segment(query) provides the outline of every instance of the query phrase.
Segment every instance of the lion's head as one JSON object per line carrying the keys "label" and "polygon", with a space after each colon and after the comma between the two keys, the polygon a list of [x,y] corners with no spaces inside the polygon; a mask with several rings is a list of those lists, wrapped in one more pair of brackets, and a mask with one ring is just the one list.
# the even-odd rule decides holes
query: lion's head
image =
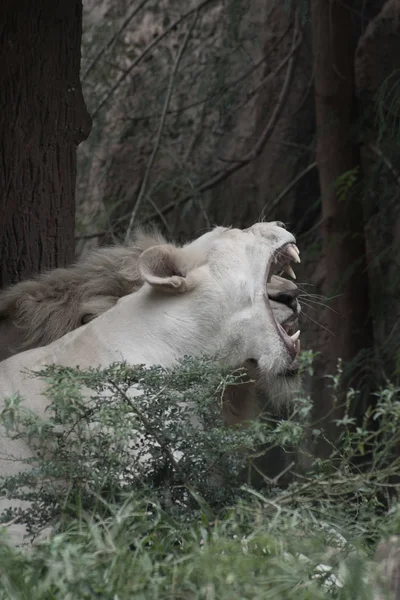
{"label": "lion's head", "polygon": [[[208,295],[213,305],[211,314],[216,312],[215,304],[221,301],[219,322],[225,324],[220,334],[227,337],[225,344],[231,354],[225,357],[226,362],[231,365],[242,363],[247,360],[255,361],[266,380],[279,375],[288,375],[296,370],[296,358],[299,348],[299,332],[291,334],[293,307],[297,313],[297,302],[294,284],[282,278],[272,277],[284,270],[291,272],[290,261],[300,262],[299,256],[294,237],[279,222],[267,223],[258,223],[244,230],[217,227],[181,249],[161,245],[146,250],[139,259],[139,269],[145,282],[156,288],[184,292],[200,287],[203,276],[210,288]],[[285,310],[278,301],[286,292]],[[272,310],[271,299],[276,305],[276,311]],[[288,307],[292,309],[291,317],[287,315]],[[204,273],[199,269],[207,269]],[[202,313],[203,308],[196,311]]]}

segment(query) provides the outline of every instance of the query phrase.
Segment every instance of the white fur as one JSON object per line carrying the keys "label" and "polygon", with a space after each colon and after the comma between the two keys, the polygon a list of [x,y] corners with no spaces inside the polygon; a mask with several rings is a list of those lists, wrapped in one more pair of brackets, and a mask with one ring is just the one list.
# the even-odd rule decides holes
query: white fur
{"label": "white fur", "polygon": [[[115,306],[91,322],[44,347],[26,351],[0,363],[0,411],[7,396],[18,392],[26,399],[25,406],[42,416],[49,402],[43,394],[45,383],[21,373],[26,370],[36,370],[49,363],[73,367],[107,366],[116,361],[126,361],[130,364],[160,365],[171,368],[184,355],[198,357],[204,354],[217,356],[223,365],[238,367],[250,358],[258,361],[261,376],[273,386],[276,375],[285,370],[293,361],[278,331],[266,295],[266,273],[273,253],[284,244],[295,242],[294,236],[274,223],[259,223],[246,230],[216,228],[183,248],[164,245],[145,250],[139,259],[139,269],[145,282],[140,290],[119,300]],[[0,441],[0,475],[16,474],[23,467],[20,462],[9,457],[24,459],[32,457],[32,451],[24,440],[11,440],[2,434]]]}

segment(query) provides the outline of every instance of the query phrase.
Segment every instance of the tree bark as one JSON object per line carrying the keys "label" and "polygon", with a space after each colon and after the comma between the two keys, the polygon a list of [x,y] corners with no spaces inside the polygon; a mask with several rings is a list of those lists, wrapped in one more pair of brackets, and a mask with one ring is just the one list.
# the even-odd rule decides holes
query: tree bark
{"label": "tree bark", "polygon": [[74,256],[76,147],[90,132],[90,119],[87,113],[79,80],[82,18],[82,0],[3,0],[0,4],[0,255],[0,287],[27,277],[38,271],[64,265],[72,261]]}
{"label": "tree bark", "polygon": [[344,4],[335,0],[312,0],[311,6],[314,65],[314,80],[317,133],[317,159],[322,200],[322,236],[326,275],[323,292],[327,297],[338,296],[329,304],[334,310],[327,313],[327,325],[332,334],[324,360],[330,373],[336,372],[336,364],[339,357],[348,362],[355,358],[362,349],[371,347],[372,337],[370,314],[362,197],[362,192],[353,189],[345,198],[338,197],[336,184],[338,177],[357,167],[358,177],[361,182],[361,168],[359,148],[354,137],[355,93],[354,80],[354,39],[351,13]]}

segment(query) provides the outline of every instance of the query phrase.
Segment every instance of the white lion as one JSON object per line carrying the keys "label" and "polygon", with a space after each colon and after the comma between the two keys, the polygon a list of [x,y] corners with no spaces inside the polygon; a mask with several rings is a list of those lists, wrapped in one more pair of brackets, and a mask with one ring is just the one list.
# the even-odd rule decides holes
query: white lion
{"label": "white lion", "polygon": [[[47,345],[94,319],[114,306],[120,298],[138,290],[144,283],[138,267],[138,258],[147,249],[154,246],[167,244],[166,239],[155,229],[148,231],[138,230],[128,244],[105,247],[90,252],[75,264],[66,268],[58,268],[13,285],[0,292],[0,361],[22,351]],[[270,305],[276,321],[291,335],[296,331],[300,307],[297,298],[299,291],[295,283],[273,274],[267,289]],[[250,382],[239,386],[228,386],[224,392],[223,401],[225,423],[230,425],[253,418],[259,413],[262,407],[257,397],[255,384]],[[257,381],[257,371],[249,361],[244,366],[250,378]],[[285,265],[288,274],[293,275],[289,265]],[[280,398],[276,396],[272,399],[278,403]],[[272,390],[267,390],[270,399]]]}
{"label": "white lion", "polygon": [[[295,238],[278,223],[258,223],[246,230],[230,229],[217,227],[183,248],[162,244],[146,249],[138,259],[138,270],[144,283],[139,290],[120,299],[115,306],[88,323],[46,346],[22,352],[0,363],[0,411],[6,397],[18,392],[26,399],[25,406],[43,417],[48,401],[44,394],[45,384],[39,379],[32,379],[22,372],[29,370],[36,370],[48,364],[86,368],[92,366],[105,367],[116,361],[125,361],[131,364],[160,365],[169,368],[186,355],[197,357],[206,354],[216,356],[222,365],[234,368],[249,362],[257,365],[258,374],[268,389],[279,396],[286,384],[287,376],[296,373],[300,331],[290,336],[275,318],[268,297],[267,289],[273,274],[286,268],[291,261],[299,262]],[[16,474],[22,467],[20,460],[33,457],[32,450],[24,440],[11,440],[3,434],[0,439],[0,475]]]}

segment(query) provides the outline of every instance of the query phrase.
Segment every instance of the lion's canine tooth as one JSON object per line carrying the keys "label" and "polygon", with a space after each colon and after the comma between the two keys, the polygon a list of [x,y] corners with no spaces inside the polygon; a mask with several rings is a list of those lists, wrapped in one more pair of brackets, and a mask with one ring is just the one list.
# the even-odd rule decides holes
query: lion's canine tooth
{"label": "lion's canine tooth", "polygon": [[299,253],[297,247],[298,246],[290,245],[286,248],[286,252],[296,263],[300,263],[301,262],[300,260]]}
{"label": "lion's canine tooth", "polygon": [[293,270],[289,264],[285,264],[283,267],[283,271],[292,278],[295,279],[296,279],[296,276]]}
{"label": "lion's canine tooth", "polygon": [[300,352],[301,348],[301,344],[300,339],[297,339],[296,343],[295,341],[295,346],[296,354],[297,356]]}
{"label": "lion's canine tooth", "polygon": [[290,337],[294,344],[295,343],[296,343],[298,339],[300,336],[300,330],[299,330],[294,334],[290,336]]}

